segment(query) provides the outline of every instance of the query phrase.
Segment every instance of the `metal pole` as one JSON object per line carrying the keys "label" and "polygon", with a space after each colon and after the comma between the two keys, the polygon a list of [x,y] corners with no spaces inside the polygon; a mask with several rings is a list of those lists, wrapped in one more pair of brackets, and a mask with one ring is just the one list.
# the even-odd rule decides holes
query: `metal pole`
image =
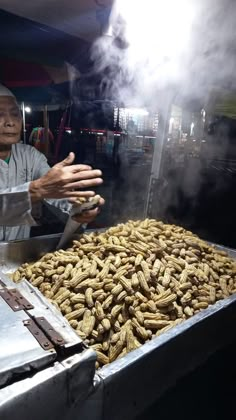
{"label": "metal pole", "polygon": [[155,186],[160,178],[161,174],[161,171],[163,163],[163,153],[164,145],[166,141],[167,132],[169,124],[170,111],[172,102],[172,95],[167,93],[163,101],[160,98],[160,103],[163,103],[159,110],[159,114],[161,121],[159,126],[158,124],[158,131],[154,147],[151,172],[145,208],[145,217],[148,217],[152,209],[153,195],[155,191]]}
{"label": "metal pole", "polygon": [[48,109],[47,105],[45,105],[44,110],[44,131],[45,149],[45,153],[46,157],[48,157],[49,147],[49,128],[48,113]]}
{"label": "metal pole", "polygon": [[25,116],[25,105],[23,101],[22,103],[22,111],[23,127],[23,141],[25,145],[26,143],[26,131]]}

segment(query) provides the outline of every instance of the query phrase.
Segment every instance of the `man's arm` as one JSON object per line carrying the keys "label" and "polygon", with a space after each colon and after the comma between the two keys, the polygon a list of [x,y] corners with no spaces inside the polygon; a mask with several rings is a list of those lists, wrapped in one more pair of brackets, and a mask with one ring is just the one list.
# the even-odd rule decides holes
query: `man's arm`
{"label": "man's arm", "polygon": [[[33,226],[37,224],[31,214],[32,208],[32,203],[34,201],[34,196],[30,194],[30,181],[14,187],[0,189],[0,225],[10,226],[25,225]],[[44,155],[32,147],[26,148],[25,153],[30,153],[30,160],[32,163],[32,180],[38,179],[47,173],[51,169]],[[55,208],[55,204],[59,209],[56,215],[59,216],[64,212],[65,216],[63,221],[67,218],[67,214],[71,206],[67,200],[51,200],[50,205],[51,208]]]}
{"label": "man's arm", "polygon": [[[32,181],[29,186],[29,191],[32,202],[42,201],[44,199],[62,199],[75,200],[81,197],[90,197],[94,195],[94,191],[88,191],[89,188],[100,185],[103,182],[101,176],[102,174],[100,170],[93,170],[90,166],[86,165],[73,164],[75,156],[74,153],[70,153],[67,158],[50,168],[47,163],[45,157],[37,151],[38,154],[35,166],[35,170],[32,175]],[[86,189],[86,191],[81,191],[81,189]],[[39,157],[42,156],[42,162]]]}
{"label": "man's arm", "polygon": [[34,225],[36,224],[31,215],[32,203],[39,201],[48,200],[50,205],[58,206],[65,214],[69,209],[69,205],[64,201],[67,199],[74,200],[80,197],[90,197],[95,194],[91,191],[79,191],[79,189],[99,185],[102,183],[101,174],[100,170],[92,170],[89,166],[83,165],[72,165],[74,158],[73,152],[63,161],[51,168],[49,166],[45,157],[35,149],[31,148],[25,151],[30,151],[32,160],[32,181],[15,187],[0,190],[0,224],[8,226],[21,225]]}
{"label": "man's arm", "polygon": [[[44,155],[35,150],[35,160],[33,176],[34,181],[30,183],[29,190],[32,202],[42,200],[59,219],[64,223],[66,222],[72,204],[67,200],[73,201],[80,197],[92,197],[95,193],[92,191],[78,191],[79,188],[87,188],[101,184],[101,171],[97,170],[92,170],[88,165],[72,165],[74,158],[74,153],[70,153],[67,158],[53,167],[50,168]],[[77,217],[77,221],[83,223],[90,222],[95,218],[99,211],[99,209],[94,209],[83,215]],[[104,203],[102,197],[99,204],[101,207]],[[60,198],[60,196],[68,198],[69,199]]]}

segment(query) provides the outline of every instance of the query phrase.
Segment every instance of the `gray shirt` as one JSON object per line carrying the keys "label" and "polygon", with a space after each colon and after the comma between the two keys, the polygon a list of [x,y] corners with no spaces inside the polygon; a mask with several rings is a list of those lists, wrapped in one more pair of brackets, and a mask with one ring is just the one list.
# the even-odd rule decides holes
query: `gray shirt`
{"label": "gray shirt", "polygon": [[[10,160],[8,164],[0,158],[0,241],[8,241],[18,239],[28,238],[30,233],[30,226],[38,225],[37,224],[32,214],[32,206],[29,191],[29,186],[30,182],[43,176],[50,168],[44,155],[39,152],[34,148],[30,146],[22,144],[17,144],[12,146],[12,150]],[[67,216],[71,206],[66,200],[46,200],[48,205],[53,208],[55,213],[63,213]]]}

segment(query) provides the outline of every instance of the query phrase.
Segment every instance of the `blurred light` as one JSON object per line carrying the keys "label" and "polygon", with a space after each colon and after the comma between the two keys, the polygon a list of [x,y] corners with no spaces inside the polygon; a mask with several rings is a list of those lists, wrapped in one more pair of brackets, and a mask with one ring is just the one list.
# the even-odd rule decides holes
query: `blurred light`
{"label": "blurred light", "polygon": [[25,107],[25,112],[27,113],[31,113],[32,109],[31,111],[31,108],[28,106]]}
{"label": "blurred light", "polygon": [[201,114],[203,122],[205,122],[206,118],[206,112],[203,108],[201,111]]}
{"label": "blurred light", "polygon": [[177,69],[177,62],[183,53],[188,51],[191,34],[191,30],[194,16],[192,5],[190,0],[149,0],[145,1],[137,0],[116,0],[116,14],[121,16],[125,23],[125,38],[129,45],[129,53],[128,58],[131,64],[137,69],[137,65],[145,63],[151,71],[157,72],[157,68],[160,67],[172,73]]}
{"label": "blurred light", "polygon": [[171,117],[169,121],[169,134],[172,134],[173,129],[174,127],[173,128],[175,120],[174,117]]}
{"label": "blurred light", "polygon": [[194,129],[195,125],[192,121],[190,128],[190,135],[191,137],[194,133]]}
{"label": "blurred light", "polygon": [[111,24],[110,24],[104,28],[102,28],[102,32],[103,36],[105,36],[112,37],[113,35],[113,28]]}
{"label": "blurred light", "polygon": [[70,130],[66,130],[67,133],[71,134],[73,132]]}
{"label": "blurred light", "polygon": [[133,116],[148,116],[149,114],[150,113],[146,110],[142,108],[125,108],[124,110],[125,114],[127,114]]}

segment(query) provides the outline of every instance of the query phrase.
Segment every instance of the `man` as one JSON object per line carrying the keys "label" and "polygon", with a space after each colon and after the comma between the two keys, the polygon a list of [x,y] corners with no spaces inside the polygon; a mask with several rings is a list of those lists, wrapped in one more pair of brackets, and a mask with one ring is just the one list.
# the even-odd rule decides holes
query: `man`
{"label": "man", "polygon": [[[102,182],[100,170],[92,170],[92,168],[86,165],[72,165],[75,157],[71,152],[66,159],[50,168],[44,155],[39,152],[33,147],[19,143],[22,127],[22,117],[14,95],[4,86],[0,85],[0,241],[6,241],[25,238],[29,237],[30,231],[30,226],[37,225],[32,215],[32,208],[35,203],[45,201],[50,205],[64,213],[68,213],[73,202],[80,197],[90,197],[94,195],[94,191],[79,191],[82,189],[100,185]],[[89,223],[95,218],[98,212],[98,208],[76,217],[76,220],[81,223]],[[105,200],[101,199],[99,205],[103,205]]]}

